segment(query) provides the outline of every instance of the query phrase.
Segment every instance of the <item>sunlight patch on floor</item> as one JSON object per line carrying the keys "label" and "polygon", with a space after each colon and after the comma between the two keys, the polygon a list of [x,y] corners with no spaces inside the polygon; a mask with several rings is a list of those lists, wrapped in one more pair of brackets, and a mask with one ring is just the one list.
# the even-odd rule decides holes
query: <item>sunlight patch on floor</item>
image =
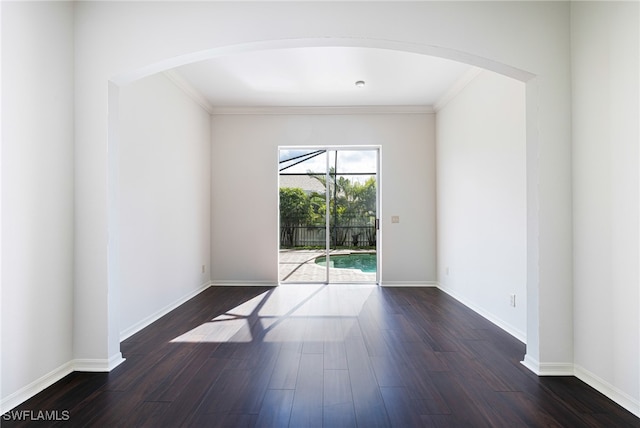
{"label": "sunlight patch on floor", "polygon": [[372,293],[377,289],[377,285],[334,285],[322,284],[306,285],[292,285],[286,284],[269,290],[247,301],[175,338],[170,342],[213,342],[217,343],[230,342],[250,342],[255,339],[267,342],[326,341],[331,337],[340,340],[347,334]]}
{"label": "sunlight patch on floor", "polygon": [[228,316],[222,315],[209,322],[202,324],[186,333],[171,340],[172,343],[193,342],[217,342],[219,343],[232,341],[237,342],[248,342],[252,341],[250,327],[246,318],[234,318],[224,319]]}

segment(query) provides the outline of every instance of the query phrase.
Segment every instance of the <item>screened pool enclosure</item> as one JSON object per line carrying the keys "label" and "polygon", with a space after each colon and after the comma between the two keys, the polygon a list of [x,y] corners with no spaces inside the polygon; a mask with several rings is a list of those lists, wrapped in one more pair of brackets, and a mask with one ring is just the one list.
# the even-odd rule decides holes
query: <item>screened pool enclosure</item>
{"label": "screened pool enclosure", "polygon": [[[377,255],[378,227],[378,174],[379,150],[375,148],[279,148],[279,282],[378,282]],[[358,264],[358,260],[369,259],[366,270]],[[350,254],[366,254],[366,257],[344,258]],[[340,263],[335,263],[332,257],[340,256]],[[354,260],[352,264],[343,260]]]}

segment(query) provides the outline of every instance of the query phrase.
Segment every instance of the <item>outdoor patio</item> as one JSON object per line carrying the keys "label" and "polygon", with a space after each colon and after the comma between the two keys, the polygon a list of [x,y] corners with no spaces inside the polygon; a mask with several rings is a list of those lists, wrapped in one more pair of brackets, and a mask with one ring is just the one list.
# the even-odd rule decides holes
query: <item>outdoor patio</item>
{"label": "outdoor patio", "polygon": [[[327,282],[326,275],[327,270],[326,267],[315,262],[316,258],[325,255],[325,250],[305,250],[281,249],[279,255],[279,280],[286,283],[307,282]],[[338,268],[329,268],[330,282],[351,282],[376,283],[376,272],[367,273],[358,269]],[[336,255],[356,253],[358,251],[348,250],[334,250],[329,253],[330,256]]]}

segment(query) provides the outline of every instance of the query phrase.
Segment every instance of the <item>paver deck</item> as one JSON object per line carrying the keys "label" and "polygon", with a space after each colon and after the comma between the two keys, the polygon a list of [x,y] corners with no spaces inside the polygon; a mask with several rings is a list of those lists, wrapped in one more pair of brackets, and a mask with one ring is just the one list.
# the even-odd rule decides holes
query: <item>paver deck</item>
{"label": "paver deck", "polygon": [[[327,268],[314,262],[317,257],[325,255],[325,250],[281,250],[279,256],[279,280],[286,283],[307,282],[327,282],[326,276]],[[376,283],[376,273],[363,272],[359,269],[329,268],[330,282],[355,282]],[[358,252],[350,250],[336,250],[330,252],[330,255],[347,254]]]}

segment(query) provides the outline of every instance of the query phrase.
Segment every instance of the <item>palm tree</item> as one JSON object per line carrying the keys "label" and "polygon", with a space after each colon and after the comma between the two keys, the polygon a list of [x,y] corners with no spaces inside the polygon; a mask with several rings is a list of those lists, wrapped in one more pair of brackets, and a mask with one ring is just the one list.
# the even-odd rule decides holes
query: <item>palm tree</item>
{"label": "palm tree", "polygon": [[[371,246],[375,245],[375,240],[376,184],[375,177],[371,177],[363,184],[356,181],[354,182],[343,176],[337,177],[335,167],[331,167],[329,171],[329,185],[327,185],[327,175],[308,172],[310,176],[318,180],[330,194],[330,214],[333,218],[332,231],[332,245],[337,246],[344,246],[350,231],[354,247],[359,241],[359,235],[365,230],[367,242]],[[318,203],[312,204],[315,220],[319,223],[324,223],[326,211],[326,195],[317,193],[312,196]],[[324,198],[324,203],[319,202]]]}

